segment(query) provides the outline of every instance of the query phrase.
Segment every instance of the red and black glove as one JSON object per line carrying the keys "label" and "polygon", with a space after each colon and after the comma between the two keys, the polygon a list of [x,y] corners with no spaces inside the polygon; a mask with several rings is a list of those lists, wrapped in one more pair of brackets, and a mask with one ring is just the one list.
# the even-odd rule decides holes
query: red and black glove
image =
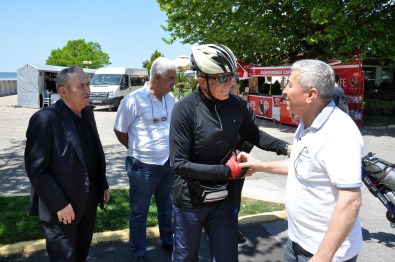
{"label": "red and black glove", "polygon": [[231,171],[229,179],[234,180],[232,179],[237,179],[240,174],[242,173],[242,169],[239,167],[238,162],[235,155],[232,155],[228,161],[227,161],[226,165],[229,166],[229,167]]}

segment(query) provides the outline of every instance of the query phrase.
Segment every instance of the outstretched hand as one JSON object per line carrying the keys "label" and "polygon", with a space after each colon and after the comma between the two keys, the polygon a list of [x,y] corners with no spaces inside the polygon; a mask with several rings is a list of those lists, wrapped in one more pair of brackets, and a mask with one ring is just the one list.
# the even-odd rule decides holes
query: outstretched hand
{"label": "outstretched hand", "polygon": [[245,169],[243,168],[248,168],[253,172],[264,172],[272,174],[279,174],[286,175],[288,174],[289,162],[289,158],[284,159],[276,161],[269,161],[267,162],[261,161],[257,159],[251,155],[244,152],[241,152],[237,157],[239,167]]}
{"label": "outstretched hand", "polygon": [[257,168],[261,162],[249,154],[245,152],[240,152],[237,156],[238,164],[240,168],[249,168],[249,171],[253,173],[254,172],[258,169]]}

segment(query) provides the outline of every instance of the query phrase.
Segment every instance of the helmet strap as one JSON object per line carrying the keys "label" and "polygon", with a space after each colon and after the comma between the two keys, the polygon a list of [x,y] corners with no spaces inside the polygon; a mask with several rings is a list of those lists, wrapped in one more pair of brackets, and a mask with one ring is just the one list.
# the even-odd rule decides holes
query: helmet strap
{"label": "helmet strap", "polygon": [[215,102],[221,102],[221,100],[216,99],[212,94],[210,90],[209,79],[208,74],[205,74],[205,77],[207,85],[207,92],[209,97]]}

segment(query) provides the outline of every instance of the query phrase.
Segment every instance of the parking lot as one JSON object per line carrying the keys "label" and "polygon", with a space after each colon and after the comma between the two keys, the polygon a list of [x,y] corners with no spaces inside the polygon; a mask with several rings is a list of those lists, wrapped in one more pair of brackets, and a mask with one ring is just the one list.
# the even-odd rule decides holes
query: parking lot
{"label": "parking lot", "polygon": [[[24,170],[23,158],[25,142],[25,134],[29,118],[37,109],[16,107],[17,103],[17,96],[0,97],[0,194],[3,196],[17,194],[27,194],[30,190],[30,185]],[[395,253],[395,228],[391,228],[385,217],[385,207],[362,185],[363,204],[360,214],[365,246],[357,261],[393,261]],[[124,171],[124,159],[126,151],[118,142],[113,132],[113,128],[116,112],[112,112],[105,107],[95,109],[95,115],[100,135],[106,155],[108,181],[111,187],[128,186],[127,177]],[[242,195],[276,201],[281,201],[282,195],[287,177],[257,173],[246,181],[246,187]],[[390,162],[395,163],[395,128],[385,128],[381,129],[362,129],[366,152],[374,152],[380,157]],[[270,134],[291,142],[295,128],[288,126],[276,124],[265,120],[260,120],[260,127]],[[254,148],[252,153],[260,159],[275,159],[277,155]]]}

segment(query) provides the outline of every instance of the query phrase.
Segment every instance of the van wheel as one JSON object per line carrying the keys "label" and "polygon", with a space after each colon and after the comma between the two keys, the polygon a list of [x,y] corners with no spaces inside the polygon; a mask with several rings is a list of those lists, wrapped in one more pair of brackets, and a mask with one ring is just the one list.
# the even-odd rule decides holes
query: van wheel
{"label": "van wheel", "polygon": [[119,97],[121,98],[116,99],[113,106],[111,108],[112,110],[110,111],[117,111],[118,108],[123,98],[124,97]]}

